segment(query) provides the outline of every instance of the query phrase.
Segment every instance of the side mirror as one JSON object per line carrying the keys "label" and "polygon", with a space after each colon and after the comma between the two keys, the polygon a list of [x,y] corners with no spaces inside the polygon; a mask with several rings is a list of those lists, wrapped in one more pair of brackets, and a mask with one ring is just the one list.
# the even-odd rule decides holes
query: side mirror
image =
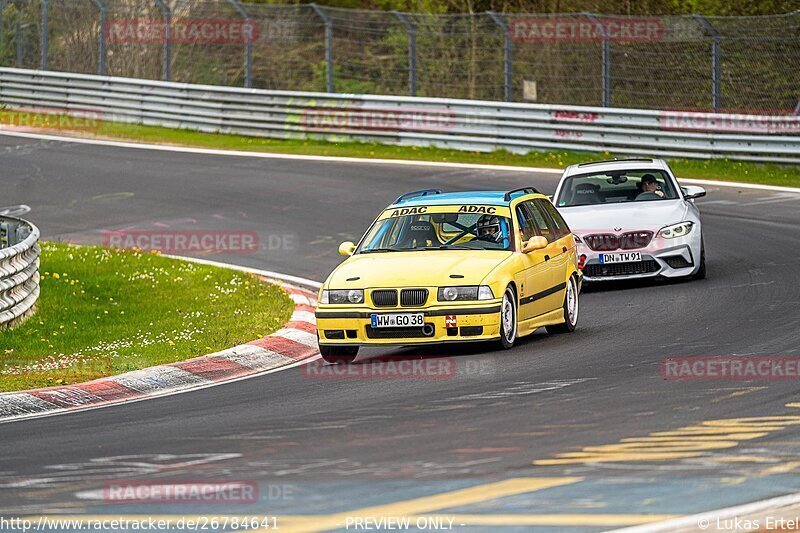
{"label": "side mirror", "polygon": [[341,243],[338,249],[339,254],[345,256],[352,256],[355,250],[356,246],[353,242],[349,241],[344,241],[346,242]]}
{"label": "side mirror", "polygon": [[703,187],[695,186],[687,186],[682,188],[684,195],[684,199],[693,199],[702,197],[706,196],[706,191]]}
{"label": "side mirror", "polygon": [[541,236],[536,236],[531,238],[528,242],[523,245],[522,253],[528,253],[548,247],[548,242],[546,238]]}

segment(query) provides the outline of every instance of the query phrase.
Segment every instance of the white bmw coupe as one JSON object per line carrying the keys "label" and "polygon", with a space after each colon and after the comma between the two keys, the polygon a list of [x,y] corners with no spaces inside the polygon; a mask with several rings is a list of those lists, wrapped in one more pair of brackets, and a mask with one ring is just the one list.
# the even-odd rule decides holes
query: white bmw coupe
{"label": "white bmw coupe", "polygon": [[680,278],[684,277],[704,278],[706,273],[704,244],[699,210],[693,200],[706,195],[706,191],[701,187],[691,186],[681,187],[665,161],[658,159],[625,159],[586,163],[570,166],[564,172],[554,196],[554,204],[578,239],[579,264],[587,282],[651,277]]}

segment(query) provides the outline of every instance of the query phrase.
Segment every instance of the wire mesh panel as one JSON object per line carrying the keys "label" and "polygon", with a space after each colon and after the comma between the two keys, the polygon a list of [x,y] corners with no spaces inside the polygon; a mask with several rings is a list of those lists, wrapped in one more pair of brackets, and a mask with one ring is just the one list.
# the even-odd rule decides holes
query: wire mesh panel
{"label": "wire mesh panel", "polygon": [[603,104],[603,65],[602,36],[593,20],[583,15],[576,14],[531,15],[508,15],[509,32],[514,45],[514,99],[544,103],[559,103],[594,106]]}
{"label": "wire mesh panel", "polygon": [[408,15],[417,30],[419,95],[436,96],[446,95],[456,98],[499,100],[503,98],[503,52],[504,32],[487,14],[471,15]]}
{"label": "wire mesh panel", "polygon": [[1,0],[0,65],[91,73],[101,72],[121,76],[272,89],[424,96],[639,108],[789,114],[800,107],[800,11],[785,15],[756,17],[628,16],[581,14],[479,14],[431,15],[321,7],[309,4],[282,5],[238,0]]}
{"label": "wire mesh panel", "polygon": [[228,0],[173,0],[171,4],[172,10],[171,40],[172,46],[172,63],[171,68],[173,80],[193,83],[243,86],[245,78],[245,54],[247,42],[256,38],[256,31],[248,25],[245,17]]}
{"label": "wire mesh panel", "polygon": [[723,110],[751,112],[791,113],[797,106],[800,99],[800,11],[788,15],[764,17],[708,17],[709,21],[721,36],[721,97]]}
{"label": "wire mesh panel", "polygon": [[98,5],[92,0],[48,0],[47,52],[46,67],[52,70],[86,73],[98,73],[98,53],[99,43],[102,27]]}
{"label": "wire mesh panel", "polygon": [[325,91],[325,60],[324,23],[309,5],[290,5],[244,4],[245,8],[253,19],[258,29],[256,38],[253,44],[253,86],[258,88],[309,91]]}
{"label": "wire mesh panel", "polygon": [[22,68],[38,68],[40,61],[40,43],[41,33],[40,6],[38,1],[26,2],[8,0],[0,5],[3,9],[2,26],[2,43],[0,43],[0,60],[2,64]]}
{"label": "wire mesh panel", "polygon": [[408,37],[406,28],[397,16],[389,12],[324,8],[331,21],[333,32],[333,38],[335,86],[336,91],[350,93],[409,94],[408,75]]}
{"label": "wire mesh panel", "polygon": [[599,22],[609,28],[611,33],[611,73],[612,87],[611,104],[620,107],[710,110],[712,106],[712,40],[705,32],[700,23],[691,17],[598,17]]}
{"label": "wire mesh panel", "polygon": [[167,46],[166,35],[167,13],[153,0],[105,0],[107,14],[104,28],[107,50],[107,71],[109,75],[150,79],[158,79],[164,77],[164,63]]}

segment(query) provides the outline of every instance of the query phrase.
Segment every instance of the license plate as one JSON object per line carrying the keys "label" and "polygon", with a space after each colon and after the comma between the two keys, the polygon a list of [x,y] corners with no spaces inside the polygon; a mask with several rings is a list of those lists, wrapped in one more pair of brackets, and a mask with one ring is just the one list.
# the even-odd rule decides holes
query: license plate
{"label": "license plate", "polygon": [[371,314],[371,326],[374,328],[411,327],[419,326],[420,327],[424,325],[424,313],[398,313],[394,314]]}
{"label": "license plate", "polygon": [[631,252],[627,253],[622,253],[600,254],[599,260],[601,264],[625,263],[630,262],[638,262],[642,260],[640,252]]}

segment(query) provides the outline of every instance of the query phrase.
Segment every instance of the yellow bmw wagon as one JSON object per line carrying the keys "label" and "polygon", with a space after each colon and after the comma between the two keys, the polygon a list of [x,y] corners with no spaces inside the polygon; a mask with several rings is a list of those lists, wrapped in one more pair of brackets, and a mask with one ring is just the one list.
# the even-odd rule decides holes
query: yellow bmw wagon
{"label": "yellow bmw wagon", "polygon": [[518,337],[525,336],[544,326],[551,333],[571,332],[577,326],[582,275],[578,266],[575,240],[568,226],[548,198],[531,187],[505,191],[483,191],[444,193],[438,190],[423,190],[402,195],[378,216],[359,243],[342,242],[338,252],[349,257],[332,272],[320,290],[316,315],[320,353],[327,362],[352,363],[361,346],[410,345],[456,342],[492,341],[502,348],[511,348]]}

